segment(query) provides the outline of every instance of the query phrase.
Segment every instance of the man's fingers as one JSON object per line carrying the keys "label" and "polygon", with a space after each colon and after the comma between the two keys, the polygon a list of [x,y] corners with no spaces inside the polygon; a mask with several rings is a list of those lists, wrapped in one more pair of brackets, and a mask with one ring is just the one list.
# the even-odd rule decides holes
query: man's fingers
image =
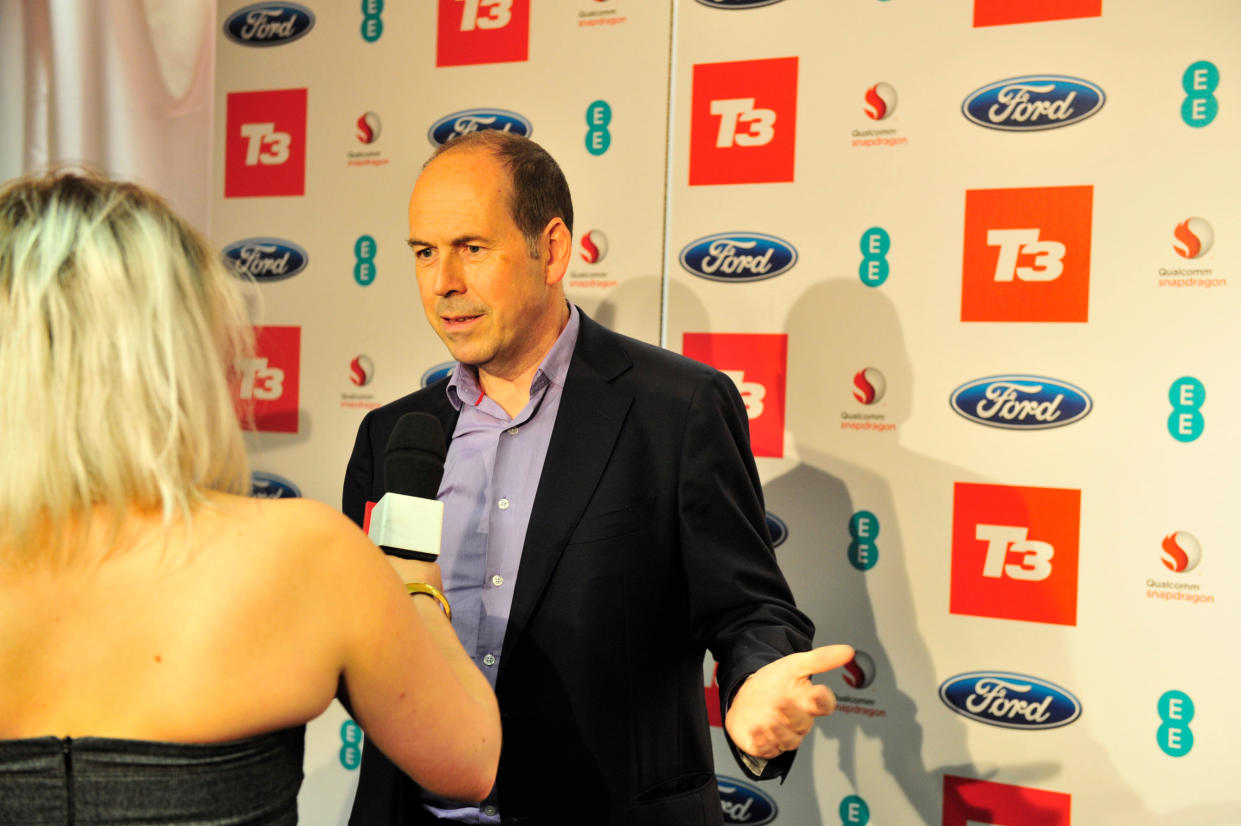
{"label": "man's fingers", "polygon": [[854,656],[854,649],[848,645],[839,644],[824,646],[805,652],[788,655],[781,660],[802,675],[809,675],[821,673],[843,666],[852,660]]}

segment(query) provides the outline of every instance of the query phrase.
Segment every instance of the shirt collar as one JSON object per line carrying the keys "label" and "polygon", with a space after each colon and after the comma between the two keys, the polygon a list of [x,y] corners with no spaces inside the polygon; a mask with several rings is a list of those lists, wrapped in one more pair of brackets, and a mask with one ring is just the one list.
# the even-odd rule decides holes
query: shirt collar
{"label": "shirt collar", "polygon": [[[566,300],[569,310],[569,318],[564,328],[537,368],[531,383],[532,394],[542,385],[549,382],[563,388],[580,327],[579,310],[573,303]],[[465,403],[476,405],[482,400],[484,394],[478,379],[476,368],[457,362],[446,389],[448,400],[458,412]]]}

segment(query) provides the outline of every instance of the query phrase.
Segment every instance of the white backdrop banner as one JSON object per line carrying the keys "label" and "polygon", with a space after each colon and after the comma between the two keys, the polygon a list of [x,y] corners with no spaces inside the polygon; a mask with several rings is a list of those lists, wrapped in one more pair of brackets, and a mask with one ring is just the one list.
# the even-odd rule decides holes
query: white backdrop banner
{"label": "white backdrop banner", "polygon": [[[1230,0],[1056,0],[859,0],[834,4],[795,0],[453,0],[344,3],[219,3],[212,228],[223,255],[264,282],[266,318],[244,388],[257,406],[256,494],[339,501],[342,474],[361,415],[448,370],[447,355],[422,318],[405,241],[408,191],[434,145],[468,130],[499,128],[527,133],[558,158],[573,188],[577,215],[567,294],[597,320],[723,369],[743,393],[780,563],[823,642],[851,642],[859,652],[849,667],[821,678],[839,695],[839,712],[817,724],[784,785],[745,782],[715,729],[722,809],[729,824],[1241,824],[1232,736],[1241,730],[1241,669],[1208,643],[1237,624],[1240,572],[1225,498],[1241,449],[1229,412],[1241,404],[1241,385],[1226,347],[1238,327],[1241,206],[1228,185],[1241,133],[1241,6]],[[361,734],[337,705],[310,727],[302,821],[344,823],[356,780]]]}

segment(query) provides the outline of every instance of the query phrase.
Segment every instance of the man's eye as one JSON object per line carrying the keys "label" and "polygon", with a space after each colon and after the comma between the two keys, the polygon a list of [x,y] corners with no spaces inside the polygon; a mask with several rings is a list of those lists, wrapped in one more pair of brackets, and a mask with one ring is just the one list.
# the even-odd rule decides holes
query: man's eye
{"label": "man's eye", "polygon": [[467,251],[473,254],[476,254],[481,251],[482,247],[478,245],[466,245]]}
{"label": "man's eye", "polygon": [[414,250],[415,257],[420,258],[429,258],[431,255],[431,249],[426,247],[420,248]]}

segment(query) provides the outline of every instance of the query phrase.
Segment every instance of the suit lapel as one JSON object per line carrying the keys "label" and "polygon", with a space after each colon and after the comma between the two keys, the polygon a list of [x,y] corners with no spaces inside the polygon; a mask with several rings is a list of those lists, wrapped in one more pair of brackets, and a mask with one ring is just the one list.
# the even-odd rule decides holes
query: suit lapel
{"label": "suit lapel", "polygon": [[613,387],[611,381],[631,366],[628,356],[615,344],[614,335],[582,314],[578,341],[571,362],[529,522],[501,658],[501,668],[525,628],[572,533],[591,498],[612,453],[613,448],[633,397]]}

